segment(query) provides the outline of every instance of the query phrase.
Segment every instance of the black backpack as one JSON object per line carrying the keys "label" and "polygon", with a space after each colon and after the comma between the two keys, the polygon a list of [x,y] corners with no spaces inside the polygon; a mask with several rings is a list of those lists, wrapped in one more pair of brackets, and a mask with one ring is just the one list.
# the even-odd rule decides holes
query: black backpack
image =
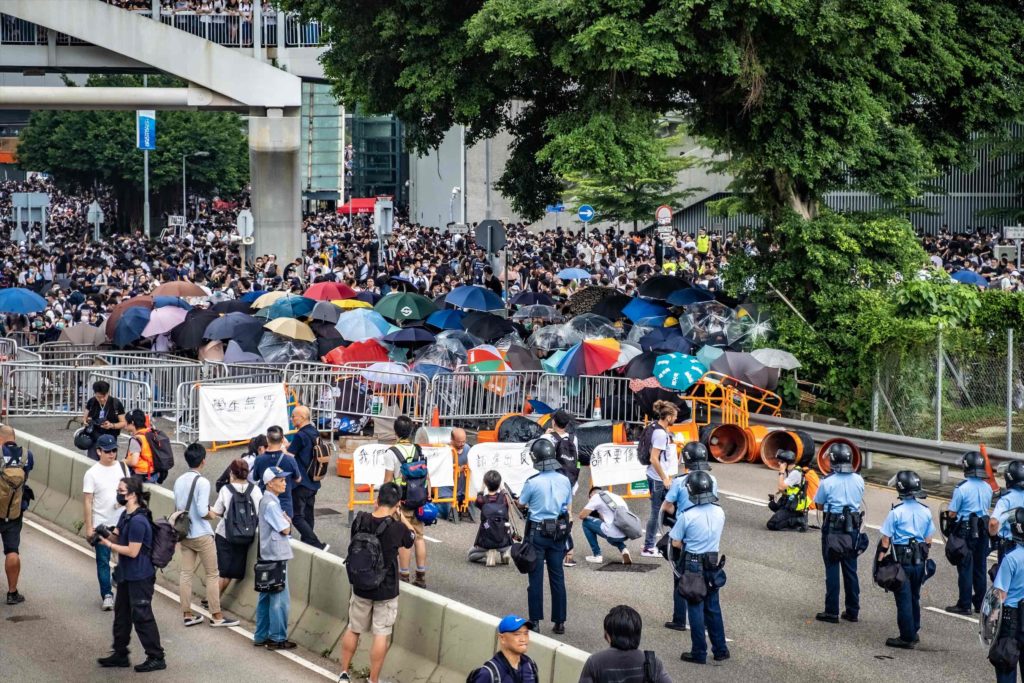
{"label": "black backpack", "polygon": [[154,567],[162,569],[169,565],[174,555],[179,538],[176,530],[165,516],[154,522],[150,516],[152,532],[151,560]]}
{"label": "black backpack", "polygon": [[249,483],[245,491],[241,493],[231,485],[231,499],[224,518],[225,528],[225,537],[230,544],[248,545],[255,540],[258,524],[258,518],[256,508],[250,496],[255,484]]}
{"label": "black backpack", "polygon": [[171,441],[168,435],[152,426],[144,435],[149,445],[152,454],[154,470],[158,472],[170,472],[174,466],[174,456]]}
{"label": "black backpack", "polygon": [[481,512],[481,520],[475,542],[476,546],[487,550],[507,548],[512,544],[508,523],[509,519],[509,511],[506,499],[503,494],[494,494],[494,499],[489,501],[490,495],[485,496]]}
{"label": "black backpack", "polygon": [[639,438],[637,448],[637,458],[640,463],[648,467],[651,463],[651,452],[654,432],[659,429],[664,430],[662,426],[656,422],[652,422],[645,426]]}
{"label": "black backpack", "polygon": [[[481,672],[487,671],[490,677],[489,683],[501,683],[502,678],[493,659],[485,662],[483,666],[472,670],[467,677],[466,683],[477,683],[477,679]],[[521,656],[532,668],[534,680],[539,681],[539,673],[536,663],[525,655]]]}
{"label": "black backpack", "polygon": [[359,514],[355,522],[346,560],[346,569],[350,583],[354,590],[366,592],[377,590],[385,580],[386,570],[380,536],[389,524],[390,518],[384,518],[372,528],[375,519],[369,512]]}
{"label": "black backpack", "polygon": [[572,435],[561,436],[554,434],[556,441],[556,454],[562,467],[561,471],[569,479],[571,484],[575,485],[578,479],[580,470],[578,460],[578,452]]}

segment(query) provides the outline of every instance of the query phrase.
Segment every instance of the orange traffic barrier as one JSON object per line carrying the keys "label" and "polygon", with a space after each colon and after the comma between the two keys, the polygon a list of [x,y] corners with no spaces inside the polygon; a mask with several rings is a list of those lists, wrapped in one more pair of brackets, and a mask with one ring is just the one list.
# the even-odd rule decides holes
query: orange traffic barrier
{"label": "orange traffic barrier", "polygon": [[760,454],[762,462],[770,468],[777,469],[779,465],[776,455],[779,450],[789,450],[794,452],[797,466],[809,466],[814,458],[814,442],[812,437],[805,432],[796,430],[795,431],[777,430],[768,433],[764,438],[761,445]]}
{"label": "orange traffic barrier", "polygon": [[746,460],[749,442],[745,429],[735,424],[711,425],[702,432],[701,441],[708,450],[709,458],[715,461],[728,464]]}
{"label": "orange traffic barrier", "polygon": [[826,457],[830,447],[835,444],[847,444],[851,449],[853,454],[852,461],[854,472],[859,471],[862,463],[862,455],[857,445],[848,439],[837,437],[825,441],[818,450],[815,458],[817,469],[822,473],[827,475],[831,472],[830,459]]}
{"label": "orange traffic barrier", "polygon": [[346,458],[339,453],[336,463],[336,472],[339,477],[347,478],[351,478],[353,473],[353,461],[351,455]]}
{"label": "orange traffic barrier", "polygon": [[439,406],[434,406],[432,411],[430,425],[432,427],[440,427],[439,410]]}

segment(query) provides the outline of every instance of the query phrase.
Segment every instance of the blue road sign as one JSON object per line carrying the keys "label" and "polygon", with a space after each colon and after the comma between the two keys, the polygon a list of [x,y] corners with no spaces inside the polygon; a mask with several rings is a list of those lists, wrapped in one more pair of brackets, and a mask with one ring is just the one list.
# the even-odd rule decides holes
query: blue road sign
{"label": "blue road sign", "polygon": [[560,202],[553,205],[546,205],[545,209],[546,213],[560,213],[565,211],[564,203]]}
{"label": "blue road sign", "polygon": [[156,112],[153,110],[141,110],[137,112],[137,148],[140,150],[156,150]]}
{"label": "blue road sign", "polygon": [[595,216],[595,211],[593,207],[589,205],[581,205],[578,209],[578,217],[582,222],[587,223],[591,221]]}

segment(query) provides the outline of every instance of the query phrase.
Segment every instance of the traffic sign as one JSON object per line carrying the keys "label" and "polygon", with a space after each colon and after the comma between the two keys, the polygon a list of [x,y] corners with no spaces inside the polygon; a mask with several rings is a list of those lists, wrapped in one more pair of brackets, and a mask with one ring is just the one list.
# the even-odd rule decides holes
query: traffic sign
{"label": "traffic sign", "polygon": [[560,213],[565,211],[564,203],[560,202],[552,205],[546,205],[545,209],[546,213]]}
{"label": "traffic sign", "polygon": [[593,220],[596,214],[595,210],[592,206],[584,204],[578,208],[578,217],[582,222],[587,223]]}
{"label": "traffic sign", "polygon": [[1003,229],[1004,235],[1004,239],[1013,240],[1020,240],[1024,239],[1024,226],[1005,226]]}
{"label": "traffic sign", "polygon": [[655,214],[656,221],[659,226],[667,226],[671,225],[672,219],[672,210],[670,206],[666,205],[661,205],[656,209]]}
{"label": "traffic sign", "polygon": [[490,253],[496,253],[507,244],[505,229],[501,222],[491,219],[487,219],[478,224],[475,232],[476,244]]}
{"label": "traffic sign", "polygon": [[239,235],[243,238],[252,237],[254,233],[254,222],[253,215],[249,209],[243,209],[239,214],[237,218],[236,225]]}

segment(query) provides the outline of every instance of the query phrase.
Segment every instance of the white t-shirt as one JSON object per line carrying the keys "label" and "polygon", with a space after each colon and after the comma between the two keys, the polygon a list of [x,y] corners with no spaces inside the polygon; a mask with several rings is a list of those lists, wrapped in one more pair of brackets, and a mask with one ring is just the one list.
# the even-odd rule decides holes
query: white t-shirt
{"label": "white t-shirt", "polygon": [[[652,435],[652,456],[654,448],[661,451],[659,460],[663,471],[667,476],[675,475],[678,471],[678,460],[676,446],[672,437],[671,433],[664,429],[655,429]],[[652,463],[647,469],[647,476],[652,479],[656,480],[660,480],[659,476]]]}
{"label": "white t-shirt", "polygon": [[99,463],[94,464],[85,474],[83,478],[83,493],[93,495],[92,508],[92,527],[102,524],[112,526],[116,525],[120,515],[116,502],[116,497],[118,485],[121,479],[130,476],[128,468],[120,461],[114,463],[110,466],[105,466]]}
{"label": "white t-shirt", "polygon": [[[222,538],[226,538],[225,523],[226,512],[230,506],[232,495],[231,486],[239,493],[243,493],[249,485],[249,483],[231,483],[222,487],[212,508],[215,513],[220,517],[215,533]],[[253,485],[250,497],[257,510],[259,509],[259,504],[262,497],[262,493],[257,485]]]}
{"label": "white t-shirt", "polygon": [[799,486],[802,480],[802,474],[800,470],[795,467],[785,478],[785,483],[787,487],[795,487]]}
{"label": "white t-shirt", "polygon": [[614,510],[602,500],[602,493],[610,497],[616,506],[628,507],[625,502],[619,495],[606,491],[605,492],[596,492],[587,503],[585,508],[597,512],[602,520],[601,531],[611,538],[624,538],[625,534],[614,525]]}

